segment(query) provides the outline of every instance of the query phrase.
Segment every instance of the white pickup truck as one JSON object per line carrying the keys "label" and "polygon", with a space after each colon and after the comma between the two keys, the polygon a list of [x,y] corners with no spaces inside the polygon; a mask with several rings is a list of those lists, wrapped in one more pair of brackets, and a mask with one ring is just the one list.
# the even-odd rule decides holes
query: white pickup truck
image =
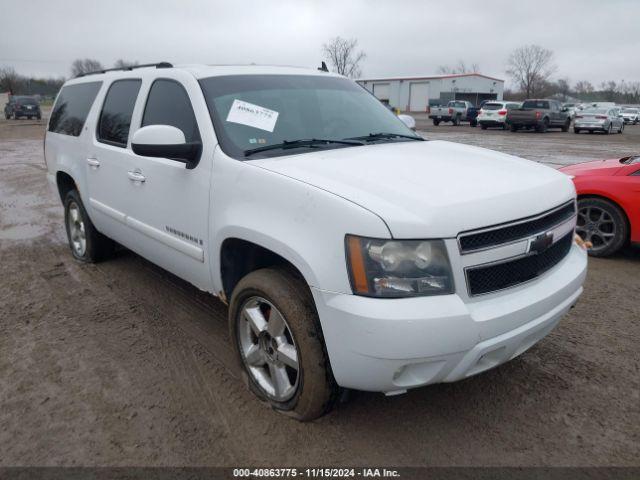
{"label": "white pickup truck", "polygon": [[49,180],[64,206],[66,228],[72,255],[82,263],[107,259],[117,242],[229,304],[229,333],[250,390],[273,408],[303,421],[327,413],[343,388],[398,394],[415,387],[467,378],[517,357],[549,333],[580,297],[587,266],[587,254],[573,242],[576,219],[575,192],[571,178],[543,165],[484,149],[441,141],[425,141],[357,84],[340,76],[320,71],[286,67],[238,66],[178,66],[162,63],[139,68],[101,72],[69,80],[58,94],[48,125],[44,148]]}
{"label": "white pickup truck", "polygon": [[469,121],[472,126],[476,126],[477,120],[478,109],[469,102],[465,101],[454,100],[449,102],[446,106],[435,106],[429,107],[428,114],[429,119],[431,119],[434,125],[437,126],[442,122],[451,122],[455,127],[464,121]]}

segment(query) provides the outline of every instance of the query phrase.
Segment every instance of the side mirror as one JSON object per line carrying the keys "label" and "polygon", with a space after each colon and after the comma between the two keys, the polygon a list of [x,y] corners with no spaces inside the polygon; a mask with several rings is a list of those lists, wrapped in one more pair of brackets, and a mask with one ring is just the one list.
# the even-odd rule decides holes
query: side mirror
{"label": "side mirror", "polygon": [[150,157],[165,158],[180,162],[185,163],[187,169],[193,169],[198,163],[202,149],[202,142],[186,142],[184,133],[179,129],[175,127],[166,125],[150,125],[138,129],[133,135],[131,143],[133,152],[138,155]]}
{"label": "side mirror", "polygon": [[409,128],[415,131],[416,128],[416,124],[414,118],[408,115],[401,114],[397,117]]}
{"label": "side mirror", "polygon": [[562,110],[560,111],[564,112],[568,112],[569,109],[566,107],[564,107],[560,109]]}

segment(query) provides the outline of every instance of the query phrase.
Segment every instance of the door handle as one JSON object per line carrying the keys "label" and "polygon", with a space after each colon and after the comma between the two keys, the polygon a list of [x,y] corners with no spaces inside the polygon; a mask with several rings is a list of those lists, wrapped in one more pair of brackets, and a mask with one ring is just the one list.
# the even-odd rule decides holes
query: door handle
{"label": "door handle", "polygon": [[128,171],[127,174],[130,180],[135,182],[139,182],[141,183],[145,182],[146,178],[143,174],[138,171]]}
{"label": "door handle", "polygon": [[98,160],[94,158],[87,158],[86,161],[89,166],[95,168],[99,168],[100,164],[99,160]]}

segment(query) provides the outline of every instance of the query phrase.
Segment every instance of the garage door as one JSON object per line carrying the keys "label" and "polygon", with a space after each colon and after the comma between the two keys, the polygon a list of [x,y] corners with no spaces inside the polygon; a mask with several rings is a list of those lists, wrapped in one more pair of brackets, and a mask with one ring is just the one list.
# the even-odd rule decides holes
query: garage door
{"label": "garage door", "polygon": [[426,112],[428,103],[429,93],[429,84],[425,82],[420,83],[410,83],[410,96],[409,107],[410,111],[415,112]]}
{"label": "garage door", "polygon": [[384,84],[374,84],[373,87],[373,94],[380,100],[384,100],[389,101],[390,95],[390,85],[391,84],[388,83]]}

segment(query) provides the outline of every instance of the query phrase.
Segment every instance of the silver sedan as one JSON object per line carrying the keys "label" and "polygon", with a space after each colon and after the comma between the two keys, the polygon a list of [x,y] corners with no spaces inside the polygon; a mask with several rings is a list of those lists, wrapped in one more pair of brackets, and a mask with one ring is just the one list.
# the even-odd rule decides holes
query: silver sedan
{"label": "silver sedan", "polygon": [[621,133],[624,131],[624,121],[618,108],[603,108],[594,107],[587,108],[577,113],[574,119],[574,133],[579,133],[582,131],[587,131],[591,133],[595,131],[600,131],[609,134],[614,132]]}

